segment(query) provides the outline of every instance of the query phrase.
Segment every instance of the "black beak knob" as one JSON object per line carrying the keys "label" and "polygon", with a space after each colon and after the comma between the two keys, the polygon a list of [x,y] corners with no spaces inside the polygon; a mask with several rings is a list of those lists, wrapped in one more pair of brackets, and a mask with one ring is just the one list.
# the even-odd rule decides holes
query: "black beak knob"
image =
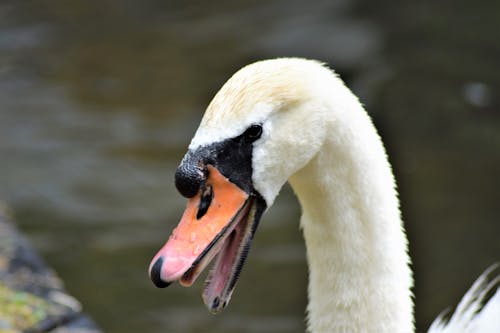
{"label": "black beak knob", "polygon": [[203,164],[198,155],[190,151],[185,156],[180,165],[177,169],[175,175],[175,185],[180,194],[187,198],[191,198],[195,196],[202,187],[205,182],[206,178],[206,170],[204,170]]}

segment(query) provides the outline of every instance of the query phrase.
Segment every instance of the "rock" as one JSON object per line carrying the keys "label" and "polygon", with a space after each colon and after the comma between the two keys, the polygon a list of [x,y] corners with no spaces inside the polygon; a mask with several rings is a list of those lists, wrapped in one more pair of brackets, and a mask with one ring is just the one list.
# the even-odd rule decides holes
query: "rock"
{"label": "rock", "polygon": [[65,291],[62,282],[55,273],[48,267],[14,226],[5,207],[0,204],[0,333],[28,333],[43,332],[66,333],[97,333],[101,332],[89,317],[81,312],[81,306],[79,302]]}

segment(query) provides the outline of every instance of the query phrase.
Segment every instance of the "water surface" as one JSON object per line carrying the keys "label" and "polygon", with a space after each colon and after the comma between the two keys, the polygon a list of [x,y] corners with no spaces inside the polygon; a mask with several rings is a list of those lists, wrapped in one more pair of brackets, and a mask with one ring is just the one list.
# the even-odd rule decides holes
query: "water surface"
{"label": "water surface", "polygon": [[279,56],[301,56],[321,59],[337,70],[364,102],[384,138],[397,177],[416,275],[417,325],[422,332],[439,312],[456,302],[481,271],[500,258],[500,215],[497,204],[500,197],[500,82],[499,3],[495,1],[406,3],[341,1],[241,1],[237,2],[113,1],[3,1],[0,5],[0,197],[10,204],[21,227],[52,266],[60,273],[69,288],[106,332],[304,332],[307,272],[303,243],[298,225],[299,211],[296,200],[288,187],[262,221],[249,258],[229,308],[220,316],[209,315],[201,301],[202,282],[187,290],[176,285],[160,291],[153,287],[146,273],[147,265],[181,215],[185,202],[173,187],[173,174],[211,97],[233,72],[250,61]]}

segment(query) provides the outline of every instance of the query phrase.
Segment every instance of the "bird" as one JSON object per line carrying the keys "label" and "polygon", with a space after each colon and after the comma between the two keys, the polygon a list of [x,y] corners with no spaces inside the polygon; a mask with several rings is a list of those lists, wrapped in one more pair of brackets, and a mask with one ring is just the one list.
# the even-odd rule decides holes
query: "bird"
{"label": "bird", "polygon": [[[166,243],[153,258],[149,267],[150,278],[157,287],[163,288],[177,281],[184,286],[190,286],[209,263],[215,261],[205,283],[203,299],[210,312],[218,313],[227,306],[248,254],[252,240],[262,215],[273,203],[283,185],[289,181],[302,208],[300,223],[305,241],[308,265],[308,286],[307,327],[309,332],[414,332],[413,276],[395,180],[383,143],[370,117],[358,99],[333,70],[319,61],[299,58],[278,58],[255,62],[240,69],[224,84],[208,106],[187,151],[175,173],[175,185],[180,194],[188,199],[185,211]],[[429,333],[500,332],[500,293],[497,288],[498,278],[488,282],[494,267],[482,275],[464,296],[451,318],[441,315],[431,325]]]}

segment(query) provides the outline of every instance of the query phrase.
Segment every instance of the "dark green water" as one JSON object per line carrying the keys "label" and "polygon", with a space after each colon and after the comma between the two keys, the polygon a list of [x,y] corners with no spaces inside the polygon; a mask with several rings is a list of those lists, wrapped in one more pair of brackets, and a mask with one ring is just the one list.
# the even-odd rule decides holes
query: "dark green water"
{"label": "dark green water", "polygon": [[261,224],[248,261],[228,309],[217,318],[209,314],[201,302],[201,282],[189,290],[174,285],[165,290],[154,289],[146,273],[149,262],[180,217],[185,203],[173,187],[173,174],[211,97],[233,72],[250,61],[279,56],[302,56],[323,60],[335,68],[360,97],[372,115],[386,143],[397,176],[415,271],[417,327],[423,332],[437,314],[457,301],[476,277],[500,256],[500,1],[422,1],[415,3],[340,1],[191,1],[188,5],[180,1],[4,1],[0,1],[0,197],[12,206],[19,224],[47,260],[65,280],[68,287],[106,332],[303,332],[307,275],[304,248],[298,226],[299,209],[291,191],[286,189]]}

